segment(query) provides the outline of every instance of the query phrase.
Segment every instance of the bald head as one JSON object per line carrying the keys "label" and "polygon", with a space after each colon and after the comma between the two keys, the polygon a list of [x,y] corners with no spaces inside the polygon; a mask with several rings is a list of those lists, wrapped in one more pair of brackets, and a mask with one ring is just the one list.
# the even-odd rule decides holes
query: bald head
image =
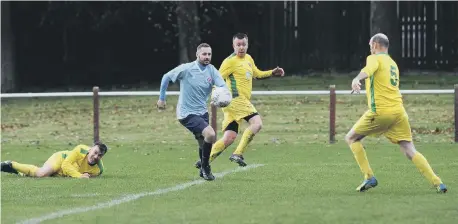
{"label": "bald head", "polygon": [[389,42],[388,38],[385,34],[381,33],[377,33],[371,38],[369,44],[372,45],[373,43],[377,43],[382,47],[388,48],[389,46]]}

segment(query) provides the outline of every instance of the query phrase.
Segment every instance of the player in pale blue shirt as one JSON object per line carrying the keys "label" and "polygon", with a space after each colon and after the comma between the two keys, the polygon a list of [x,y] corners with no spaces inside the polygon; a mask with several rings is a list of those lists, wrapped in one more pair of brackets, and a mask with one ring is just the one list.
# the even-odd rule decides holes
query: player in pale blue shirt
{"label": "player in pale blue shirt", "polygon": [[212,50],[209,44],[203,43],[197,47],[197,60],[193,62],[182,64],[165,74],[162,79],[160,90],[160,96],[156,106],[160,109],[165,109],[166,92],[169,82],[173,82],[180,81],[180,93],[176,111],[176,115],[181,124],[193,133],[199,144],[199,155],[202,165],[200,172],[200,176],[206,180],[215,180],[210,168],[209,161],[212,145],[216,140],[215,130],[209,124],[209,117],[208,113],[207,102],[214,86],[228,88],[218,70],[211,64]]}

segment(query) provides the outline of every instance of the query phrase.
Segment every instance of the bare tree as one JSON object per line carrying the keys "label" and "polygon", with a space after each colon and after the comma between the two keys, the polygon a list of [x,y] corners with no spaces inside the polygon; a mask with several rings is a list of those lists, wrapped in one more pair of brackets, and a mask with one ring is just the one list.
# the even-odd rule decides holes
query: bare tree
{"label": "bare tree", "polygon": [[401,66],[402,62],[401,53],[401,39],[399,22],[397,14],[397,1],[371,1],[370,8],[370,28],[371,36],[375,34],[380,32],[386,34],[390,40],[389,53],[394,60]]}
{"label": "bare tree", "polygon": [[176,9],[178,26],[179,44],[179,57],[180,63],[185,63],[195,58],[195,50],[201,40],[200,38],[199,19],[197,6],[197,2],[191,1],[181,1],[177,3],[177,7]]}

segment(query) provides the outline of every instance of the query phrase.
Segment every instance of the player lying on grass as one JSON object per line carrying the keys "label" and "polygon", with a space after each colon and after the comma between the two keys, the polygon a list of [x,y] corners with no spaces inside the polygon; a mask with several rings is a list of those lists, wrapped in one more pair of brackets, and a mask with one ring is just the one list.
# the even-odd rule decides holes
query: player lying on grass
{"label": "player lying on grass", "polygon": [[[222,123],[222,127],[224,134],[222,138],[215,142],[211,152],[210,161],[212,161],[234,142],[239,132],[239,127],[243,119],[249,123],[249,127],[244,132],[240,142],[236,149],[230,157],[230,161],[238,163],[241,167],[247,165],[244,159],[243,155],[248,145],[254,137],[262,128],[262,120],[260,115],[250,101],[252,88],[252,82],[253,78],[261,79],[271,77],[272,75],[279,76],[284,76],[284,70],[278,67],[272,70],[262,71],[257,68],[252,57],[247,53],[248,47],[248,38],[246,34],[240,33],[233,36],[233,46],[234,52],[222,62],[220,69],[220,73],[225,80],[227,85],[232,93],[232,101],[229,106],[222,109],[224,113],[224,119]],[[200,168],[200,163],[196,162],[196,167]]]}
{"label": "player lying on grass", "polygon": [[18,174],[31,177],[41,177],[58,176],[80,178],[86,178],[95,177],[101,175],[103,171],[103,165],[102,158],[106,153],[108,149],[106,145],[100,142],[96,142],[92,147],[85,145],[78,145],[71,151],[60,151],[55,153],[46,161],[42,167],[38,167],[34,165],[24,164],[18,163],[14,161],[6,161],[1,163],[1,171],[9,173]]}
{"label": "player lying on grass", "polygon": [[360,81],[365,79],[366,91],[369,109],[362,116],[352,128],[345,137],[364,176],[364,182],[355,190],[363,192],[378,185],[377,181],[367,159],[365,150],[361,142],[365,136],[378,136],[382,134],[392,142],[399,145],[401,150],[415,165],[419,170],[436,188],[438,192],[445,193],[447,189],[440,179],[433,171],[425,157],[417,151],[412,141],[412,136],[407,114],[403,105],[402,97],[399,88],[399,72],[397,64],[388,54],[389,41],[386,35],[380,33],[375,35],[371,38],[369,43],[371,55],[367,57],[366,65],[361,71],[353,80],[351,86],[353,91],[359,93],[361,86]]}
{"label": "player lying on grass", "polygon": [[209,44],[203,43],[197,47],[196,56],[197,60],[192,62],[183,64],[178,66],[164,75],[162,79],[160,90],[160,96],[156,106],[160,109],[164,109],[166,104],[166,91],[170,81],[175,82],[178,80],[180,81],[180,92],[176,112],[177,118],[181,124],[194,134],[195,138],[198,142],[199,148],[199,156],[202,166],[199,172],[200,177],[210,181],[215,179],[211,171],[209,160],[212,145],[216,139],[215,131],[209,124],[209,117],[207,105],[207,101],[211,93],[214,86],[225,88],[227,89],[226,85],[224,81],[216,68],[211,64],[212,50]]}

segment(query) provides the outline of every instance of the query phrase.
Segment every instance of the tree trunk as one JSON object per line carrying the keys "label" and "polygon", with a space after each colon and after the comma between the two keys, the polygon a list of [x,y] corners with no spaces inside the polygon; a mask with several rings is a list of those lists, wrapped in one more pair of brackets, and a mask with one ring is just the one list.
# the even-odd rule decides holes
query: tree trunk
{"label": "tree trunk", "polygon": [[180,63],[185,63],[195,59],[196,57],[195,53],[197,47],[200,43],[201,39],[200,38],[199,19],[198,14],[197,3],[192,1],[179,1],[176,9],[178,26],[179,44],[179,59]]}
{"label": "tree trunk", "polygon": [[389,39],[390,44],[389,51],[390,56],[396,61],[401,70],[402,66],[401,49],[401,34],[400,30],[399,21],[397,17],[397,5],[396,1],[371,1],[370,8],[370,32],[371,37],[377,33],[383,33],[387,35]]}
{"label": "tree trunk", "polygon": [[276,3],[274,2],[270,2],[269,5],[269,36],[270,34],[269,41],[269,50],[270,52],[268,64],[272,66],[272,65],[276,64],[275,59],[275,35],[275,9]]}
{"label": "tree trunk", "polygon": [[11,2],[2,2],[1,5],[1,92],[12,92],[16,91],[15,80],[14,46],[14,40],[13,33],[11,25]]}

